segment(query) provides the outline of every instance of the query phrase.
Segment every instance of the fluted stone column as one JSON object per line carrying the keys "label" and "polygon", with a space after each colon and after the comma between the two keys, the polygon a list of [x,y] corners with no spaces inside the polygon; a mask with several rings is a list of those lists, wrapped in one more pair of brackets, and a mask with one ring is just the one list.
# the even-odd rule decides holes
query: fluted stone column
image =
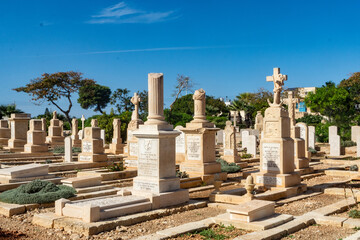
{"label": "fluted stone column", "polygon": [[194,120],[191,122],[208,122],[206,119],[205,108],[206,104],[205,103],[205,97],[206,99],[205,91],[202,89],[198,89],[200,90],[196,90],[193,96],[194,104]]}
{"label": "fluted stone column", "polygon": [[144,124],[149,125],[166,125],[169,123],[165,122],[163,106],[164,106],[163,95],[163,74],[161,73],[149,73],[148,76],[148,105],[149,110],[148,121]]}

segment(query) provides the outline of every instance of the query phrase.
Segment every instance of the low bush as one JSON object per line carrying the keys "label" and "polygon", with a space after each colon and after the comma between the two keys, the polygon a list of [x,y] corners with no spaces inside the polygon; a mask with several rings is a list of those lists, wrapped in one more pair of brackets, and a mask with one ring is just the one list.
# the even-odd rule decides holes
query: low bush
{"label": "low bush", "polygon": [[358,166],[357,165],[353,165],[349,167],[351,168],[348,170],[353,171],[358,171]]}
{"label": "low bush", "polygon": [[352,140],[348,140],[346,141],[341,141],[341,146],[344,147],[349,147],[356,146],[356,142],[350,141]]}
{"label": "low bush", "polygon": [[308,150],[310,153],[315,154],[317,153],[317,150],[314,149],[309,147]]}
{"label": "low bush", "polygon": [[253,157],[253,155],[248,153],[244,153],[239,156],[243,159],[248,159],[252,157]]}
{"label": "low bush", "polygon": [[[53,153],[63,154],[65,153],[65,149],[64,146],[55,146],[53,150],[52,149]],[[73,153],[81,153],[82,149],[79,147],[73,147],[72,150]]]}
{"label": "low bush", "polygon": [[55,201],[61,198],[70,198],[75,196],[76,190],[71,187],[63,185],[56,185],[53,183],[47,181],[37,180],[32,181],[32,182],[22,185],[17,188],[6,191],[0,194],[0,201],[8,203],[23,204],[30,204],[35,203],[39,204],[44,203],[50,203]]}
{"label": "low bush", "polygon": [[181,178],[187,178],[190,176],[185,172],[187,171],[182,172],[178,170],[176,172],[176,177]]}
{"label": "low bush", "polygon": [[233,173],[239,172],[241,169],[242,168],[235,163],[229,163],[222,159],[217,159],[216,161],[220,163],[221,165],[221,170],[222,172]]}
{"label": "low bush", "polygon": [[351,209],[348,213],[348,216],[352,218],[360,218],[360,211],[355,209],[352,210]]}

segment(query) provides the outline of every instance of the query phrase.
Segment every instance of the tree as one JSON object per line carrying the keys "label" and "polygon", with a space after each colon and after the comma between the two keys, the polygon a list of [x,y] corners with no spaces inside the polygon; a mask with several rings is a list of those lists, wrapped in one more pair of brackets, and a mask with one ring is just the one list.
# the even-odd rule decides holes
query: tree
{"label": "tree", "polygon": [[78,102],[82,108],[86,109],[93,108],[96,113],[98,111],[103,114],[103,110],[102,109],[106,108],[107,104],[111,101],[110,100],[111,91],[109,87],[104,86],[97,84],[88,84],[81,87],[80,87],[79,91],[79,95]]}
{"label": "tree", "polygon": [[146,90],[142,90],[144,91],[138,92],[141,101],[139,105],[139,117],[145,122],[147,118],[148,112],[148,91]]}
{"label": "tree", "polygon": [[[32,96],[32,100],[38,102],[34,104],[40,104],[46,101],[52,104],[58,108],[66,117],[68,122],[71,123],[70,111],[73,105],[71,98],[73,93],[78,92],[79,88],[87,84],[93,84],[96,82],[94,80],[85,78],[82,77],[82,73],[71,71],[67,72],[59,72],[51,74],[45,73],[40,77],[32,80],[26,86],[13,89],[18,92],[23,92],[27,93]],[[69,106],[65,107],[61,107],[58,101],[63,98],[67,100]]]}
{"label": "tree", "polygon": [[131,91],[126,88],[123,89],[119,88],[115,90],[111,96],[110,101],[111,104],[116,106],[117,109],[120,115],[123,112],[128,111],[132,111],[133,109],[133,105],[131,102],[131,97],[129,94],[130,92]]}
{"label": "tree", "polygon": [[9,117],[13,113],[23,113],[23,111],[19,109],[16,108],[16,104],[11,104],[7,105],[0,105],[0,118],[1,120],[4,116]]}
{"label": "tree", "polygon": [[170,106],[171,111],[172,110],[172,106],[181,95],[184,92],[182,91],[186,91],[186,94],[188,94],[188,91],[193,91],[193,88],[194,84],[191,78],[190,77],[178,74],[178,75],[176,80],[177,84],[175,87],[174,93],[171,95],[176,98]]}

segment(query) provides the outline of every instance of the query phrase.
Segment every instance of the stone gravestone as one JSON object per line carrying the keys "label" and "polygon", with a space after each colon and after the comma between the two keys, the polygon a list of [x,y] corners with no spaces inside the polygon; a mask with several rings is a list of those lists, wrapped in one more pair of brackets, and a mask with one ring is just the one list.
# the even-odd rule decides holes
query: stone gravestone
{"label": "stone gravestone", "polygon": [[[164,119],[163,100],[163,74],[159,73],[150,73],[148,77],[148,96],[149,112],[148,119],[144,125],[140,125],[138,130],[133,132],[134,136],[138,139],[138,176],[133,179],[133,195],[151,196],[156,198],[157,206],[162,207],[183,203],[189,200],[189,194],[187,189],[180,189],[180,179],[176,177],[175,156],[175,138],[179,135],[179,131],[174,131],[172,125],[168,124]],[[153,206],[153,209],[158,208]]]}
{"label": "stone gravestone", "polygon": [[124,145],[122,142],[121,133],[121,120],[116,118],[116,119],[113,120],[113,135],[112,142],[110,145],[109,152],[113,154],[121,154],[123,153]]}
{"label": "stone gravestone", "polygon": [[360,157],[360,135],[357,139],[357,149],[356,147],[357,151],[357,157]]}
{"label": "stone gravestone", "polygon": [[8,121],[6,120],[0,120],[0,145],[5,146],[9,145],[8,144],[8,142],[11,136],[11,131],[9,127],[8,129]]}
{"label": "stone gravestone", "polygon": [[329,137],[329,144],[330,142],[332,137],[336,137],[338,134],[338,130],[337,126],[330,126],[329,128],[329,132],[328,137],[329,135],[328,139]]}
{"label": "stone gravestone", "polygon": [[81,141],[79,137],[78,124],[78,119],[74,118],[72,120],[72,129],[71,133],[72,145],[73,147],[77,147],[77,148],[81,147]]}
{"label": "stone gravestone", "polygon": [[48,152],[48,147],[46,143],[45,144],[46,138],[46,132],[42,130],[42,120],[38,119],[33,119],[31,120],[30,121],[30,128],[28,132],[27,130],[27,144],[24,145],[24,152],[29,153],[36,153],[51,154],[49,153]]}
{"label": "stone gravestone", "polygon": [[241,141],[243,150],[245,148],[247,149],[248,148],[247,143],[248,145],[248,137],[250,136],[250,132],[247,130],[242,130],[241,133]]}
{"label": "stone gravestone", "polygon": [[176,138],[176,164],[178,164],[182,163],[185,159],[185,134],[182,130],[185,128],[182,126],[178,126],[174,129],[179,132],[180,132],[180,136],[179,134]]}
{"label": "stone gravestone", "polygon": [[341,154],[341,140],[339,135],[338,134],[338,130],[337,126],[330,126],[329,129],[329,136],[330,152],[330,156],[340,156]]}
{"label": "stone gravestone", "polygon": [[260,134],[263,130],[263,117],[261,113],[261,111],[257,111],[257,114],[255,118],[255,124],[254,128],[259,131]]}
{"label": "stone gravestone", "polygon": [[315,149],[316,136],[315,133],[315,126],[308,126],[309,140],[309,142],[308,147],[314,149]]}
{"label": "stone gravestone", "polygon": [[127,147],[126,145],[127,152],[127,156],[125,159],[125,166],[128,168],[137,168],[138,152],[138,139],[132,133],[138,129],[140,125],[144,124],[142,120],[139,117],[139,105],[141,101],[141,99],[136,92],[134,95],[131,99],[131,101],[134,105],[134,110],[132,113],[131,121],[128,125],[127,134]]}
{"label": "stone gravestone", "polygon": [[228,162],[235,162],[235,163],[240,161],[240,157],[238,154],[237,148],[236,145],[236,131],[235,127],[231,125],[231,121],[226,121],[226,124],[224,132],[225,137],[224,146],[224,154],[223,158]]}
{"label": "stone gravestone", "polygon": [[304,122],[300,122],[296,124],[296,126],[300,127],[300,138],[304,139],[305,143],[305,157],[310,159],[308,160],[311,160],[311,153],[308,151],[309,137],[307,124],[303,123]]}
{"label": "stone gravestone", "polygon": [[224,136],[224,130],[220,129],[216,134],[216,145],[220,144],[224,144],[223,140]]}
{"label": "stone gravestone", "polygon": [[295,111],[295,104],[298,103],[299,103],[299,99],[295,98],[293,98],[293,93],[292,91],[288,91],[288,97],[289,98],[285,99],[285,104],[289,105],[288,106],[288,110],[290,121],[291,133],[291,137],[294,138],[295,138],[294,128],[296,124]]}
{"label": "stone gravestone", "polygon": [[285,108],[282,107],[282,101],[280,101],[280,97],[284,81],[287,80],[287,76],[280,73],[280,68],[274,68],[273,76],[267,77],[266,80],[274,82],[274,99],[273,103],[269,103],[270,107],[265,111],[263,136],[260,143],[260,173],[254,173],[256,184],[267,188],[272,187],[284,188],[293,187],[297,188],[300,183],[300,174],[294,171],[294,142],[292,138],[290,138],[290,120],[288,112]]}
{"label": "stone gravestone", "polygon": [[65,137],[65,151],[64,162],[73,162],[72,157],[73,156],[72,149],[72,141],[73,141],[72,137],[68,136],[69,137]]}
{"label": "stone gravestone", "polygon": [[42,124],[42,129],[46,134],[47,130],[47,123],[46,118],[41,118]]}
{"label": "stone gravestone", "polygon": [[351,141],[356,142],[358,137],[360,136],[360,126],[352,126],[351,129]]}
{"label": "stone gravestone", "polygon": [[215,149],[215,134],[219,129],[214,127],[214,124],[206,120],[205,109],[205,92],[203,89],[195,90],[193,97],[194,101],[194,118],[191,122],[186,124],[186,128],[182,129],[185,134],[185,161],[180,164],[180,171],[188,173],[190,177],[202,177],[202,180],[207,183],[213,183],[215,176],[221,180],[226,180],[228,174],[221,172],[221,163],[216,162]]}
{"label": "stone gravestone", "polygon": [[246,140],[247,152],[247,153],[253,155],[251,156],[256,157],[257,151],[257,137],[254,135],[249,135]]}
{"label": "stone gravestone", "polygon": [[306,157],[305,146],[305,141],[301,136],[301,129],[299,126],[295,126],[294,129],[294,133],[295,135],[293,139],[294,139],[294,150],[295,166],[297,170],[300,170],[300,175],[308,174],[312,172],[313,172],[313,168],[309,166],[310,159]]}
{"label": "stone gravestone", "polygon": [[13,152],[20,152],[24,151],[24,145],[26,144],[27,140],[27,136],[28,126],[30,118],[30,114],[22,113],[13,113],[12,115],[11,113],[11,117],[9,120],[11,133],[11,137],[8,142],[8,147],[5,149],[8,149]]}
{"label": "stone gravestone", "polygon": [[62,146],[64,145],[63,126],[63,122],[58,119],[57,118],[57,114],[55,110],[53,113],[53,118],[50,122],[50,125],[48,131],[48,135],[46,138],[46,142],[52,146]]}
{"label": "stone gravestone", "polygon": [[99,162],[106,161],[107,157],[104,151],[103,141],[100,136],[100,130],[102,130],[98,127],[97,120],[92,118],[91,127],[86,127],[85,130],[85,136],[83,140],[82,141],[82,152],[78,155],[79,162]]}
{"label": "stone gravestone", "polygon": [[85,135],[84,129],[85,129],[84,125],[85,127],[85,120],[86,120],[83,114],[81,118],[82,125],[81,134],[82,134],[80,138],[81,139],[83,139]]}
{"label": "stone gravestone", "polygon": [[101,138],[103,141],[103,142],[104,147],[106,143],[105,140],[105,130],[101,129],[100,134]]}

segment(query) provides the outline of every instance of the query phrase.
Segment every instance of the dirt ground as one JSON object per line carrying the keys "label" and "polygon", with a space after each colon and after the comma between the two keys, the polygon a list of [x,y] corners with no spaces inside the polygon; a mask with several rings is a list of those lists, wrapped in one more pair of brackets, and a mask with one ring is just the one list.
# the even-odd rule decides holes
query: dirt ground
{"label": "dirt ground", "polygon": [[[215,189],[211,189],[209,190],[198,192],[194,192],[189,195],[191,199],[198,200],[208,200],[208,198],[210,195],[214,190]],[[241,186],[234,184],[236,185],[231,185],[223,187],[220,188],[221,191],[231,190],[234,189],[241,188]]]}
{"label": "dirt ground", "polygon": [[175,238],[171,238],[169,239],[182,240],[194,240],[213,239],[232,239],[236,237],[250,233],[252,231],[248,231],[241,229],[236,228],[232,226],[227,227],[216,225],[214,225],[214,226],[208,229],[201,231],[193,233],[184,234],[179,236]]}
{"label": "dirt ground", "polygon": [[344,199],[344,197],[342,196],[329,195],[325,194],[321,194],[316,196],[297,201],[285,204],[281,206],[275,208],[275,213],[288,214],[298,216],[316,209],[332,204],[336,202]]}
{"label": "dirt ground", "polygon": [[309,179],[302,181],[302,183],[307,184],[308,188],[309,187],[326,183],[337,181],[344,181],[350,179],[347,177],[337,177],[324,175],[322,176],[321,176]]}
{"label": "dirt ground", "polygon": [[315,224],[299,231],[282,238],[282,240],[296,240],[301,239],[301,240],[305,239],[328,240],[336,240],[344,238],[355,233],[356,231],[357,230],[345,228],[333,226],[319,225]]}

